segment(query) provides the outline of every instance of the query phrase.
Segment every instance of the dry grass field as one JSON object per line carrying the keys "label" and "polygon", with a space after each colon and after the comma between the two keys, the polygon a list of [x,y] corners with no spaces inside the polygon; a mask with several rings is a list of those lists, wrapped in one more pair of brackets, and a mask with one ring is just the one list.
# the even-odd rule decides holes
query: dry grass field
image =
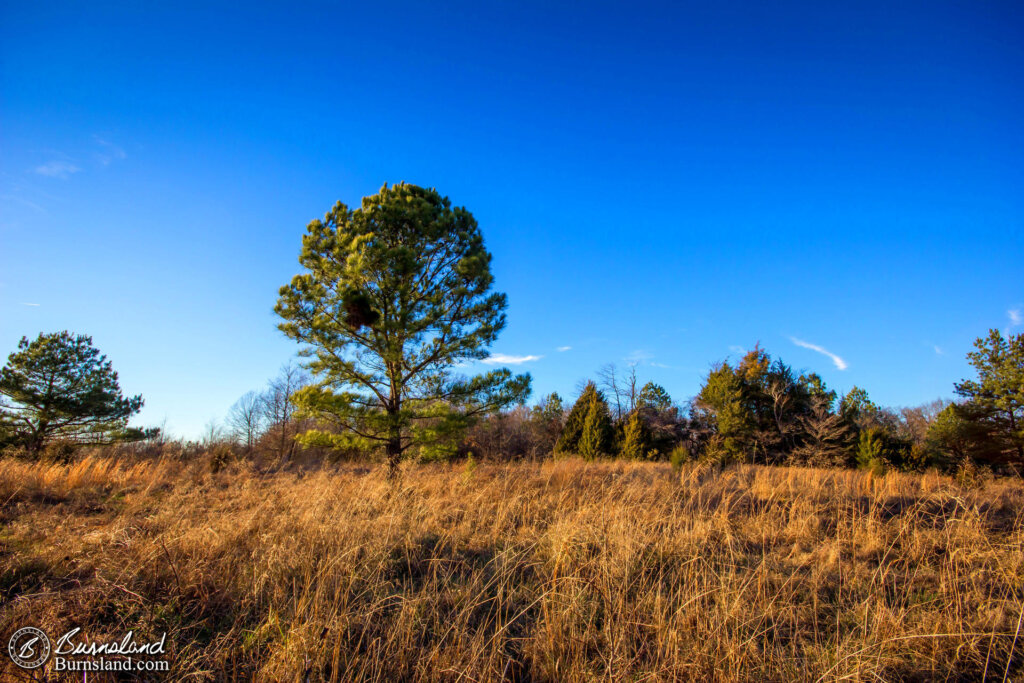
{"label": "dry grass field", "polygon": [[574,681],[1021,680],[1024,651],[1024,487],[1020,481],[988,481],[967,489],[945,477],[739,466],[720,471],[696,464],[674,473],[668,465],[567,460],[541,464],[408,466],[399,485],[389,486],[379,468],[351,465],[267,474],[237,462],[214,474],[205,461],[121,461],[94,455],[69,466],[0,461],[0,637],[27,623],[58,633],[76,624],[95,637],[134,629],[143,636],[168,632],[172,680]]}

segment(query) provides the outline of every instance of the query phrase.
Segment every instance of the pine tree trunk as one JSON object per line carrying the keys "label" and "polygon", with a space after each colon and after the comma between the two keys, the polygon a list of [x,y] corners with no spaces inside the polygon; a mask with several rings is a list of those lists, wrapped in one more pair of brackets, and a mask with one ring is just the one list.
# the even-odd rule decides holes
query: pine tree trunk
{"label": "pine tree trunk", "polygon": [[47,424],[49,423],[43,422],[37,426],[37,428],[27,444],[27,450],[29,455],[36,458],[42,450],[45,441]]}
{"label": "pine tree trunk", "polygon": [[1008,410],[1010,424],[1011,444],[1015,447],[1017,454],[1018,462],[1024,463],[1024,445],[1017,441],[1016,424],[1013,405]]}
{"label": "pine tree trunk", "polygon": [[386,444],[387,470],[387,477],[389,481],[396,481],[400,475],[399,467],[401,455],[401,439],[393,431],[390,437]]}

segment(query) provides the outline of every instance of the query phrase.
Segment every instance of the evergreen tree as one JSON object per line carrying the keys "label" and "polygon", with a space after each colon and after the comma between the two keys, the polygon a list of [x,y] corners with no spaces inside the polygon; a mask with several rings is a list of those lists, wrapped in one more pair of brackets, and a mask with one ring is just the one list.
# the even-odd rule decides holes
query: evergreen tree
{"label": "evergreen tree", "polygon": [[894,467],[898,469],[911,469],[914,464],[911,458],[911,442],[898,437],[882,427],[870,427],[861,431],[859,435],[856,453],[856,461],[859,467],[872,470],[878,473],[884,472],[888,467]]}
{"label": "evergreen tree", "polygon": [[642,387],[638,397],[636,410],[639,414],[646,434],[648,454],[653,451],[660,456],[667,456],[683,437],[685,422],[680,416],[678,408],[674,406],[671,397],[662,386],[649,382]]}
{"label": "evergreen tree", "polygon": [[306,270],[281,289],[276,311],[283,319],[279,329],[302,345],[318,383],[297,392],[295,400],[304,416],[315,418],[322,427],[301,435],[302,442],[341,449],[384,447],[390,474],[395,476],[401,456],[409,449],[449,448],[471,419],[524,400],[529,393],[530,375],[514,376],[505,368],[467,379],[454,374],[463,363],[488,357],[487,349],[505,326],[506,295],[492,291],[491,259],[475,219],[465,208],[452,208],[450,201],[434,190],[401,183],[364,199],[360,208],[352,210],[340,202],[321,220],[309,223],[298,260]]}
{"label": "evergreen tree", "polygon": [[553,392],[542,399],[533,409],[535,416],[545,424],[556,424],[561,425],[564,415],[563,401],[557,392]]}
{"label": "evergreen tree", "polygon": [[590,459],[611,454],[613,438],[613,429],[609,407],[602,397],[597,392],[590,396],[587,412],[579,442],[579,454],[585,458]]}
{"label": "evergreen tree", "polygon": [[644,408],[656,411],[666,411],[672,407],[672,400],[667,391],[661,386],[652,382],[648,382],[640,390],[637,400],[637,408]]}
{"label": "evergreen tree", "polygon": [[755,346],[734,367],[725,361],[713,368],[696,398],[692,412],[693,424],[698,433],[703,430],[709,445],[713,435],[716,457],[774,464],[785,462],[793,458],[804,461],[837,458],[843,446],[832,442],[836,427],[831,408],[835,400],[835,392],[828,390],[820,376],[813,373],[797,377],[791,368],[780,359],[773,360],[760,346]]}
{"label": "evergreen tree", "polygon": [[551,393],[540,401],[531,411],[531,421],[536,435],[535,439],[540,453],[544,455],[550,455],[554,452],[557,439],[563,430],[564,410],[562,400],[558,393]]}
{"label": "evergreen tree", "polygon": [[963,419],[960,407],[954,404],[950,404],[939,413],[928,427],[926,438],[929,444],[937,450],[948,456],[949,461],[957,462],[962,461],[970,455],[978,443],[985,440],[984,429]]}
{"label": "evergreen tree", "polygon": [[819,394],[811,412],[801,418],[803,430],[802,443],[793,450],[793,458],[798,462],[820,467],[848,465],[851,458],[851,429],[848,423],[841,415],[834,413],[830,410],[832,400],[825,394]]}
{"label": "evergreen tree", "polygon": [[619,451],[620,457],[637,460],[646,459],[650,452],[648,431],[639,411],[635,409],[628,417],[624,425],[622,442]]}
{"label": "evergreen tree", "polygon": [[798,380],[799,385],[803,388],[810,400],[809,404],[812,410],[818,410],[822,405],[830,411],[835,402],[837,396],[835,391],[828,389],[823,379],[816,373],[811,373],[807,375],[801,375]]}
{"label": "evergreen tree", "polygon": [[965,380],[955,385],[955,391],[966,400],[958,408],[961,418],[986,435],[995,452],[987,452],[979,443],[974,449],[975,457],[993,462],[1013,462],[1024,466],[1024,334],[1012,335],[1005,339],[998,329],[991,329],[987,338],[978,338],[975,343],[975,350],[967,354],[967,358],[978,374],[977,380]]}
{"label": "evergreen tree", "polygon": [[758,348],[747,357],[757,359],[757,373],[746,373],[745,394],[752,413],[755,427],[753,448],[755,459],[768,463],[779,463],[784,461],[789,453],[802,442],[805,420],[812,412],[815,400],[825,400],[829,393],[817,375],[802,376],[797,380],[791,368],[780,359],[771,362],[769,355]]}
{"label": "evergreen tree", "polygon": [[841,398],[839,404],[839,413],[852,424],[856,425],[860,428],[864,428],[874,421],[878,412],[878,407],[872,402],[864,389],[855,386]]}
{"label": "evergreen tree", "polygon": [[604,401],[603,396],[594,382],[588,381],[580,395],[574,404],[565,420],[562,431],[556,443],[555,452],[559,454],[573,454],[579,452],[579,443],[590,406],[591,401],[595,398]]}
{"label": "evergreen tree", "polygon": [[885,472],[887,464],[886,456],[887,452],[883,430],[876,428],[872,428],[860,432],[856,454],[856,460],[858,467],[872,471],[877,474],[881,474]]}
{"label": "evergreen tree", "polygon": [[0,420],[9,440],[23,444],[31,454],[36,454],[48,443],[57,439],[80,443],[102,443],[122,439],[146,438],[154,434],[154,430],[128,430],[128,418],[140,411],[143,404],[142,396],[124,398],[110,361],[93,346],[91,337],[63,332],[41,335],[31,342],[24,336],[0,373]]}
{"label": "evergreen tree", "polygon": [[720,443],[717,447],[728,457],[740,457],[750,451],[755,428],[753,414],[745,400],[744,384],[742,375],[731,367],[728,362],[723,362],[711,370],[695,402],[695,410],[698,420],[706,424],[710,431],[720,437]]}

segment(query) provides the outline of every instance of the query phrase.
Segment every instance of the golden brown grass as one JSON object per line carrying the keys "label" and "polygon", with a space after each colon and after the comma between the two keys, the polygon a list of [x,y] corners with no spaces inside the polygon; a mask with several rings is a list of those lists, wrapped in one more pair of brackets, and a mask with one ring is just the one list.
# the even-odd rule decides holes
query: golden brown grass
{"label": "golden brown grass", "polygon": [[76,624],[91,636],[168,632],[174,680],[538,680],[997,680],[1020,675],[1024,658],[1024,488],[1020,481],[997,481],[964,490],[946,477],[739,466],[720,471],[696,464],[676,474],[667,465],[562,461],[540,465],[408,466],[399,487],[390,486],[377,468],[348,465],[318,470],[261,474],[239,463],[213,475],[203,462],[153,461],[134,463],[91,456],[71,466],[47,466],[0,460],[2,529],[0,637],[27,623],[59,633]]}

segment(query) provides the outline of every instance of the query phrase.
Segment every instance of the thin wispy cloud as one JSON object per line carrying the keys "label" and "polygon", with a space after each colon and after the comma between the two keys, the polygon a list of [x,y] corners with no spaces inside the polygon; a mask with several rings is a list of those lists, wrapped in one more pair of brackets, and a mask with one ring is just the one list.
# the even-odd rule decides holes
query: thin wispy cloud
{"label": "thin wispy cloud", "polygon": [[491,365],[502,364],[517,365],[541,359],[544,356],[538,355],[528,355],[518,356],[499,353],[493,354],[480,362]]}
{"label": "thin wispy cloud", "polygon": [[944,355],[944,352],[942,348],[937,345],[934,345],[934,350],[937,356],[938,355]]}
{"label": "thin wispy cloud", "polygon": [[73,163],[67,161],[55,160],[38,166],[33,169],[36,174],[48,177],[65,179],[71,175],[80,171],[81,169]]}
{"label": "thin wispy cloud", "polygon": [[97,135],[93,135],[94,139],[102,150],[95,155],[97,160],[102,166],[106,166],[116,160],[122,160],[126,158],[127,154],[123,148]]}
{"label": "thin wispy cloud", "polygon": [[561,346],[557,348],[558,353],[559,352],[565,352],[570,350],[573,348],[570,346]]}
{"label": "thin wispy cloud", "polygon": [[41,305],[38,303],[30,303],[24,302],[20,305],[32,307],[38,307]]}
{"label": "thin wispy cloud", "polygon": [[638,349],[633,351],[623,358],[624,361],[631,365],[635,365],[645,361],[649,361],[654,358],[653,354],[643,349]]}
{"label": "thin wispy cloud", "polygon": [[790,337],[791,341],[796,345],[819,353],[828,357],[832,360],[837,369],[844,370],[848,368],[848,363],[842,358],[819,345],[813,344],[794,337]]}
{"label": "thin wispy cloud", "polygon": [[1007,315],[1010,321],[1011,327],[1020,326],[1024,320],[1024,313],[1021,308],[1016,308],[1007,310]]}
{"label": "thin wispy cloud", "polygon": [[672,366],[665,364],[651,361],[649,364],[652,367],[664,369],[674,369]]}
{"label": "thin wispy cloud", "polygon": [[746,350],[742,346],[736,345],[732,345],[728,348],[733,352],[739,354],[744,354]]}
{"label": "thin wispy cloud", "polygon": [[38,204],[23,197],[12,194],[0,195],[0,202],[7,201],[15,202],[28,207],[34,210],[46,214],[46,210]]}

